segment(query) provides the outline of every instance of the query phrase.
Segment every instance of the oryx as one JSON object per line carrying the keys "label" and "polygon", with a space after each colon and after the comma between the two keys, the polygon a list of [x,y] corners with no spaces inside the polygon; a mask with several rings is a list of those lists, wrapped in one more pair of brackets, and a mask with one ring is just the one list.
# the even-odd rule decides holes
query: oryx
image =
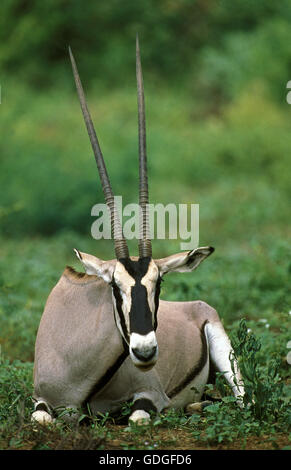
{"label": "oryx", "polygon": [[159,300],[160,284],[164,275],[171,272],[191,272],[215,250],[211,247],[203,247],[180,253],[161,259],[153,259],[148,224],[148,193],[144,95],[138,39],[136,47],[136,64],[138,99],[139,157],[139,201],[141,213],[139,248],[139,257],[130,257],[127,245],[114,203],[114,197],[98,141],[89,112],[73,55],[69,49],[74,76],[83,114],[97,164],[105,199],[110,211],[116,259],[105,261],[94,256],[74,250],[87,273],[80,273],[69,267],[65,269],[60,279],[49,295],[36,337],[34,372],[34,405],[33,419],[42,422],[52,421],[58,410],[63,407],[78,411],[85,405],[89,405],[92,413],[118,412],[125,401],[133,401],[130,420],[138,422],[149,419],[151,410],[159,412],[168,407],[185,407],[189,413],[195,408],[195,403],[201,399],[212,366],[223,373],[239,401],[244,392],[237,366],[234,374],[230,362],[231,345],[229,339],[215,310],[203,301],[173,302]]}

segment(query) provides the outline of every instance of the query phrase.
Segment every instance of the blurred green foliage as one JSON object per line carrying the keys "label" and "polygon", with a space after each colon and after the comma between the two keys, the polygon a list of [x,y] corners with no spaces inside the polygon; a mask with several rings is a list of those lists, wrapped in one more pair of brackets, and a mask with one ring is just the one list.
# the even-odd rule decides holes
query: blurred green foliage
{"label": "blurred green foliage", "polygon": [[157,2],[153,0],[92,2],[83,3],[77,0],[4,0],[1,4],[0,33],[0,59],[3,71],[16,74],[34,85],[55,84],[57,79],[67,74],[67,48],[69,43],[82,60],[82,68],[87,80],[92,81],[99,77],[107,83],[111,80],[116,83],[125,75],[131,77],[131,72],[134,68],[134,41],[137,31],[142,41],[143,59],[146,69],[156,74],[180,80],[182,75],[198,78],[207,86],[211,85],[229,94],[252,76],[263,76],[272,83],[281,79],[290,66],[289,27],[291,16],[291,6],[288,0],[278,2],[239,0],[161,0]]}
{"label": "blurred green foliage", "polygon": [[[216,237],[229,235],[241,242],[249,242],[251,237],[264,228],[286,235],[290,196],[290,162],[291,130],[290,109],[286,102],[280,105],[271,100],[259,84],[253,85],[223,107],[218,116],[210,114],[202,119],[196,118],[196,98],[184,90],[147,88],[148,153],[150,198],[151,203],[200,203],[200,229],[202,237],[207,243],[216,243]],[[4,88],[1,108],[0,123],[4,137],[0,143],[1,161],[0,184],[1,190],[0,223],[2,235],[17,237],[37,234],[50,236],[62,230],[74,230],[91,236],[90,229],[94,219],[91,215],[92,206],[103,199],[96,167],[76,96],[58,89],[38,94],[12,81]],[[124,203],[137,202],[138,176],[136,104],[135,89],[106,91],[98,89],[88,95],[89,101],[115,194],[124,196]],[[208,234],[211,226],[211,240]]]}
{"label": "blurred green foliage", "polygon": [[[92,220],[90,212],[94,203],[103,201],[95,166],[76,97],[67,50],[69,43],[75,53],[107,164],[115,193],[122,194],[127,202],[135,202],[137,189],[137,137],[135,75],[134,68],[136,31],[140,37],[146,94],[151,202],[195,202],[201,205],[201,220],[203,233],[208,229],[207,220],[226,235],[231,225],[232,235],[241,239],[247,225],[249,233],[262,227],[261,223],[282,228],[286,219],[290,192],[289,176],[290,164],[290,109],[286,102],[286,84],[291,75],[291,53],[289,45],[290,2],[207,0],[115,1],[82,3],[76,0],[6,0],[1,4],[0,35],[1,90],[0,123],[3,137],[0,143],[0,234],[11,237],[38,235],[50,236],[67,229],[90,235]],[[237,224],[232,223],[234,212],[238,213]],[[225,205],[225,200],[233,200],[232,206]]]}

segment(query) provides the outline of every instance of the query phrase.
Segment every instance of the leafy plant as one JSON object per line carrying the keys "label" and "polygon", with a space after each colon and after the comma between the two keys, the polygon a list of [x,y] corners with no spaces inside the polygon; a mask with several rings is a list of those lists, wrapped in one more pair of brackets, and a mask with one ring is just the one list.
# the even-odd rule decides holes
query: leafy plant
{"label": "leafy plant", "polygon": [[234,371],[234,359],[237,359],[243,378],[245,393],[243,400],[245,405],[251,409],[257,419],[271,421],[278,418],[278,415],[286,408],[286,404],[283,398],[285,393],[283,391],[284,385],[279,373],[281,361],[279,357],[267,359],[265,364],[260,364],[257,359],[257,354],[261,347],[261,343],[252,332],[248,330],[245,319],[242,319],[236,334],[232,335],[232,342],[234,351],[234,355],[231,359],[233,373]]}

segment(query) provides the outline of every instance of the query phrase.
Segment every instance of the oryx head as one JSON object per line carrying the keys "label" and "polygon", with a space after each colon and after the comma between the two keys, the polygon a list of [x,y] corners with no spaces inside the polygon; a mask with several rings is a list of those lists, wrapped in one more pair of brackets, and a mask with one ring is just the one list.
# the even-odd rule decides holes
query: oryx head
{"label": "oryx head", "polygon": [[215,250],[211,247],[204,247],[177,254],[161,259],[153,259],[149,233],[148,206],[149,199],[148,194],[146,144],[145,113],[143,85],[138,38],[136,42],[136,67],[138,98],[139,157],[139,202],[141,214],[139,245],[139,258],[130,257],[116,208],[113,194],[103,157],[86,102],[82,86],[71,50],[69,50],[77,89],[83,114],[95,157],[106,202],[110,210],[111,226],[115,248],[116,259],[109,261],[102,260],[94,256],[75,250],[77,256],[84,266],[87,274],[99,276],[112,287],[115,320],[121,335],[129,347],[130,355],[135,365],[143,370],[149,369],[156,363],[158,355],[158,346],[155,334],[158,322],[157,315],[159,302],[160,286],[163,275],[169,272],[189,272],[193,270],[208,256]]}

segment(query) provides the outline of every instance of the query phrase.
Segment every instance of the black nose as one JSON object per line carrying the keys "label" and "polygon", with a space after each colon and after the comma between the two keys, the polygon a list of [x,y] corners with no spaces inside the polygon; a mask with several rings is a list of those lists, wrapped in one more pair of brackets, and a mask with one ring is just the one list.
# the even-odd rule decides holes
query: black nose
{"label": "black nose", "polygon": [[151,349],[147,350],[140,351],[140,350],[136,348],[132,348],[132,351],[133,353],[140,361],[147,362],[151,359],[152,359],[154,355],[155,355],[157,350],[157,346],[153,346]]}

